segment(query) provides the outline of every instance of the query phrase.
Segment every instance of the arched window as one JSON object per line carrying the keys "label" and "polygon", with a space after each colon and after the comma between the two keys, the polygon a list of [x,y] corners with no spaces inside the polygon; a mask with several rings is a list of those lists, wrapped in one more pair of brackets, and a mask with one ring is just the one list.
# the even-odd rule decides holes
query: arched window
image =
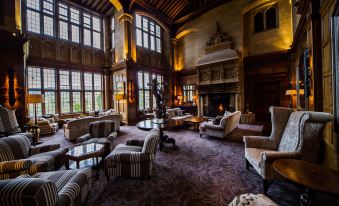
{"label": "arched window", "polygon": [[278,27],[277,26],[277,22],[276,9],[273,7],[272,7],[266,11],[266,30],[274,28]]}
{"label": "arched window", "polygon": [[144,48],[152,50],[150,51],[155,51],[159,53],[161,53],[162,49],[161,38],[161,27],[156,22],[151,19],[147,17],[136,14],[136,34],[137,46],[143,47]]}
{"label": "arched window", "polygon": [[255,15],[254,20],[254,32],[260,32],[264,30],[264,17],[262,12],[259,12]]}

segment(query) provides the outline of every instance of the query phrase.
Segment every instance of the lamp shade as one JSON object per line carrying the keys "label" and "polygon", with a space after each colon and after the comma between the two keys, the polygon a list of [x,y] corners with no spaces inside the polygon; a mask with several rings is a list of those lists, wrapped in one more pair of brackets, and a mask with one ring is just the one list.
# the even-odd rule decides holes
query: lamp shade
{"label": "lamp shade", "polygon": [[288,91],[287,89],[285,95],[290,96],[296,95],[297,94],[296,90],[292,89],[289,89]]}
{"label": "lamp shade", "polygon": [[26,100],[28,104],[31,104],[44,103],[44,95],[40,94],[30,94],[26,95]]}
{"label": "lamp shade", "polygon": [[124,99],[124,95],[122,94],[117,94],[114,96],[115,100],[119,101]]}

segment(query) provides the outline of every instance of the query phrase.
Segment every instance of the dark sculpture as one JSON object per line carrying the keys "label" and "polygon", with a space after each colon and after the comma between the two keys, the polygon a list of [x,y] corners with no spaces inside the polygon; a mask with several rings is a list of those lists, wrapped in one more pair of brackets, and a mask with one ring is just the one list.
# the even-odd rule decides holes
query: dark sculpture
{"label": "dark sculpture", "polygon": [[152,78],[152,84],[151,88],[156,100],[156,115],[158,119],[166,119],[166,108],[168,97],[169,92],[168,91],[168,85],[164,83],[159,83],[155,77],[153,80]]}

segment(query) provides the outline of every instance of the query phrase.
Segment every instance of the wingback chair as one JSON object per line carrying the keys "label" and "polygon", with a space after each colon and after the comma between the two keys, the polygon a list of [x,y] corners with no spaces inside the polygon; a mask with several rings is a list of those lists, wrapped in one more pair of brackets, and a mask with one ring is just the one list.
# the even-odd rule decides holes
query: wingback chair
{"label": "wingback chair", "polygon": [[200,137],[203,135],[207,135],[216,137],[220,138],[224,138],[238,126],[240,120],[241,114],[241,112],[240,111],[236,111],[224,117],[220,120],[220,124],[216,125],[213,124],[212,121],[205,122],[201,124],[199,128],[200,130]]}
{"label": "wingback chair", "polygon": [[313,162],[318,160],[320,146],[323,130],[327,122],[330,122],[334,118],[331,114],[322,112],[300,111],[294,111],[290,108],[270,107],[269,110],[271,114],[272,130],[270,137],[256,136],[244,136],[245,149],[246,167],[248,171],[251,164],[263,179],[263,185],[264,193],[266,193],[270,182],[274,177],[272,166],[273,161],[280,159],[301,159]]}
{"label": "wingback chair", "polygon": [[105,168],[105,174],[108,181],[110,176],[131,177],[150,177],[152,174],[152,166],[155,159],[157,149],[157,145],[159,140],[160,129],[152,129],[149,133],[144,140],[134,139],[130,139],[124,144],[120,144],[106,157],[104,162]]}
{"label": "wingback chair", "polygon": [[60,148],[60,144],[53,145],[31,146],[30,141],[26,136],[19,134],[6,137],[0,138],[0,179],[14,178],[22,174],[30,174],[32,175],[38,172],[45,171],[52,171],[60,168],[64,163],[64,154],[68,151],[67,148]]}

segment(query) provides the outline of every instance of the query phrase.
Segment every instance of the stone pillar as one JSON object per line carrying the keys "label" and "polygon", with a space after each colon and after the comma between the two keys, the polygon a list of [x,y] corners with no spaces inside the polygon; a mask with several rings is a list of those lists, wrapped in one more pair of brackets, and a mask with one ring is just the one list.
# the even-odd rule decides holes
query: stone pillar
{"label": "stone pillar", "polygon": [[125,60],[132,59],[133,59],[132,54],[135,54],[135,52],[132,52],[132,29],[133,17],[131,14],[127,13],[123,13],[123,14],[119,16],[119,22],[123,24],[124,36],[123,41],[124,39],[124,49],[123,53],[124,57]]}

